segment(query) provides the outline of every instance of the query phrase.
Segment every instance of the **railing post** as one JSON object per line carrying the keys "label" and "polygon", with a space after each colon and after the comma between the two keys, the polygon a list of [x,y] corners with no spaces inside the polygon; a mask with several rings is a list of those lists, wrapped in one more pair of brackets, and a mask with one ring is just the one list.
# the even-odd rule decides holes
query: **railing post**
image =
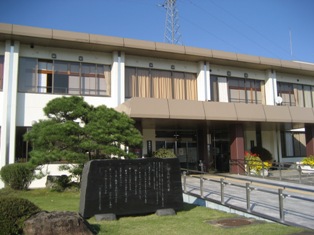
{"label": "railing post", "polygon": [[201,159],[199,162],[200,169],[202,174],[204,173],[204,165]]}
{"label": "railing post", "polygon": [[279,207],[280,221],[283,222],[284,222],[284,206],[283,202],[284,198],[283,189],[278,189],[279,203]]}
{"label": "railing post", "polygon": [[200,194],[201,198],[204,198],[203,193],[203,181],[204,181],[202,176],[200,176]]}
{"label": "railing post", "polygon": [[221,191],[221,204],[225,205],[223,204],[225,204],[224,199],[224,189],[225,185],[224,180],[223,178],[220,179]]}
{"label": "railing post", "polygon": [[299,175],[299,182],[301,185],[302,181],[302,170],[300,165],[297,166],[297,167]]}
{"label": "railing post", "polygon": [[250,165],[250,160],[248,160],[246,161],[247,169],[247,175],[250,175],[250,170],[251,172]]}
{"label": "railing post", "polygon": [[183,174],[183,184],[184,190],[183,188],[185,194],[186,192],[186,171],[184,171]]}
{"label": "railing post", "polygon": [[262,164],[262,175],[264,179],[265,177],[265,173],[264,168],[265,170],[264,163],[263,161]]}
{"label": "railing post", "polygon": [[279,178],[281,182],[282,178],[282,168],[281,170],[282,166],[281,168],[281,163],[279,163]]}
{"label": "railing post", "polygon": [[246,196],[247,210],[249,212],[251,212],[250,199],[250,191],[251,193],[250,183],[246,183]]}

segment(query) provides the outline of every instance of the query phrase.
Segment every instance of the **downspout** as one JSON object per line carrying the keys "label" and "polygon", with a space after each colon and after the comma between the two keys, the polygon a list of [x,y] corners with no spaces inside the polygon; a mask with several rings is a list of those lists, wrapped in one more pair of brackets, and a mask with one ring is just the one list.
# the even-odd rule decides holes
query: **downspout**
{"label": "downspout", "polygon": [[118,89],[118,99],[117,101],[119,106],[121,103],[121,53],[122,52],[118,51],[118,85],[117,83]]}

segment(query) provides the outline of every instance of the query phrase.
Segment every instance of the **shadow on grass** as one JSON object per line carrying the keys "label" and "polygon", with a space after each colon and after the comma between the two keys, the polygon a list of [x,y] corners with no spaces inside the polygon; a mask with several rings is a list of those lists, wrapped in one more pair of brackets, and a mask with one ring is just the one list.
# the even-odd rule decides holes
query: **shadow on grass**
{"label": "shadow on grass", "polygon": [[183,203],[183,208],[179,211],[190,211],[199,206],[197,205],[185,203]]}
{"label": "shadow on grass", "polygon": [[93,233],[94,234],[98,234],[100,232],[101,228],[102,227],[98,224],[90,224],[90,228]]}

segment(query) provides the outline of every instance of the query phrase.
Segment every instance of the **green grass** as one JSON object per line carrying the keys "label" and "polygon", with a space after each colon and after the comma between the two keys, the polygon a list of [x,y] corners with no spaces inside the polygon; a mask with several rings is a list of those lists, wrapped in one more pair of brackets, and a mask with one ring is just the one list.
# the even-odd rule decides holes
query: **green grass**
{"label": "green grass", "polygon": [[[226,235],[230,234],[235,235],[265,235],[263,234],[276,235],[293,234],[304,231],[304,229],[295,227],[290,227],[275,223],[270,223],[262,221],[257,221],[249,225],[233,228],[224,228],[215,225],[211,222],[219,219],[239,217],[236,215],[193,205],[185,204],[183,210],[178,212],[176,216],[167,216],[159,217],[154,214],[145,216],[124,217],[120,218],[116,221],[97,221],[93,218],[89,219],[89,223],[93,225],[99,232],[98,234],[145,235],[147,234],[152,235],[188,235],[205,234]],[[35,190],[23,191],[0,190],[0,194],[7,194],[28,199],[44,210],[51,211],[73,211],[77,212],[79,207],[79,192],[54,192],[44,189],[39,189]]]}

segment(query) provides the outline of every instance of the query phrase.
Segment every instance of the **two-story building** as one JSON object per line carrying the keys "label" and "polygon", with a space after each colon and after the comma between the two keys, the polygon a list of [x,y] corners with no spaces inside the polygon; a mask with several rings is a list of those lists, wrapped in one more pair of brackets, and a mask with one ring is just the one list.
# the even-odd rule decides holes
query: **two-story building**
{"label": "two-story building", "polygon": [[244,159],[244,152],[254,146],[266,148],[277,162],[298,161],[303,157],[314,154],[314,64],[248,55],[184,46],[122,38],[8,24],[0,24],[0,136],[0,167],[10,163],[27,160],[31,145],[23,140],[22,136],[29,130],[34,122],[44,118],[43,109],[47,102],[57,97],[75,95],[83,96],[86,101],[94,106],[105,105],[126,113],[135,121],[144,138],[140,155],[145,156],[160,148],[172,149],[180,160],[183,167],[197,169],[200,160],[204,162],[207,169],[213,169],[235,173],[243,173],[236,163],[229,170],[229,160],[236,162]]}

